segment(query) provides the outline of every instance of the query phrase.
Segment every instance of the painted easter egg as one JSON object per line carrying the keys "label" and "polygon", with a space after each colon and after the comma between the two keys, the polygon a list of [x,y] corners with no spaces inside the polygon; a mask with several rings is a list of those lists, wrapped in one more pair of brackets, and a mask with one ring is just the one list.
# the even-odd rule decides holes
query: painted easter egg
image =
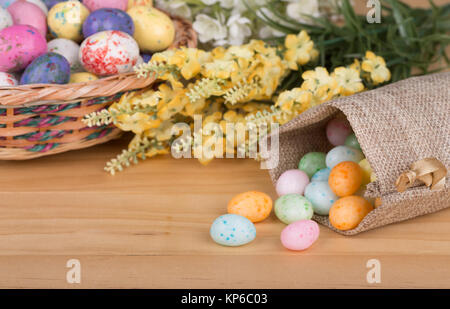
{"label": "painted easter egg", "polygon": [[70,80],[69,83],[80,83],[89,82],[93,81],[98,80],[98,77],[95,75],[91,73],[87,72],[77,72],[79,73],[75,73],[70,76]]}
{"label": "painted easter egg", "polygon": [[88,37],[99,32],[109,30],[116,30],[124,32],[130,34],[132,37],[134,33],[134,23],[130,16],[126,12],[116,9],[108,9],[100,9],[91,13],[85,21],[83,25],[83,36]]}
{"label": "painted easter egg", "polygon": [[305,197],[310,201],[313,206],[314,212],[319,215],[328,215],[329,211],[332,206],[339,198],[331,189],[328,182],[312,182],[306,187],[305,192]]}
{"label": "painted easter egg", "polygon": [[16,72],[22,70],[32,62],[37,57],[47,52],[47,43],[45,39],[36,28],[26,25],[14,25],[0,31],[0,71],[5,72]]}
{"label": "painted easter egg", "polygon": [[308,220],[312,218],[314,212],[312,204],[303,196],[299,194],[288,194],[280,197],[276,200],[275,205],[275,213],[279,220],[286,224],[289,224],[299,220]]}
{"label": "painted easter egg", "polygon": [[171,19],[165,14],[160,11],[149,6],[135,6],[128,10],[127,12],[134,21],[135,29],[134,37],[138,43],[142,52],[155,52],[165,50],[173,43],[175,36],[175,28]]}
{"label": "painted easter egg", "polygon": [[118,10],[126,11],[128,6],[128,0],[83,0],[84,5],[92,12],[103,8],[111,8],[120,9]]}
{"label": "painted easter egg", "polygon": [[210,230],[210,235],[213,240],[217,243],[221,245],[228,246],[239,246],[244,245],[254,240],[256,236],[256,230],[254,224],[248,219],[242,216],[234,214],[226,214],[217,218],[212,224]]}
{"label": "painted easter egg", "polygon": [[328,182],[332,191],[337,195],[341,197],[353,195],[357,191],[359,190],[362,184],[363,174],[359,165],[360,164],[350,161],[345,161],[336,165],[331,171]]}
{"label": "painted easter egg", "polygon": [[336,146],[340,145],[344,145],[346,138],[352,133],[352,129],[348,122],[344,119],[334,119],[329,122],[328,123],[326,129],[326,134],[329,141],[332,145]]}
{"label": "painted easter egg", "polygon": [[32,3],[25,1],[17,1],[10,5],[7,10],[11,14],[14,25],[29,25],[35,27],[45,38],[47,31],[46,16],[42,10],[36,5]]}
{"label": "painted easter egg", "polygon": [[328,182],[329,175],[331,171],[332,170],[328,168],[324,168],[315,173],[311,178],[311,182],[313,182],[317,181],[321,182],[323,181]]}
{"label": "painted easter egg", "polygon": [[138,66],[145,63],[144,62],[144,61],[141,55],[139,55],[138,60],[136,64],[136,66]]}
{"label": "painted easter egg", "polygon": [[295,193],[303,195],[305,188],[309,182],[309,178],[307,174],[303,171],[296,169],[292,169],[294,170],[289,170],[280,175],[276,184],[276,191],[279,196]]}
{"label": "painted easter egg", "polygon": [[10,87],[18,85],[18,82],[16,78],[12,74],[3,72],[0,72],[0,87]]}
{"label": "painted easter egg", "polygon": [[13,25],[13,20],[11,14],[5,9],[0,7],[0,30],[9,27]]}
{"label": "painted easter egg", "polygon": [[310,178],[318,171],[322,169],[327,167],[325,162],[326,154],[321,152],[309,152],[302,157],[299,163],[298,168],[306,173]]}
{"label": "painted easter egg", "polygon": [[4,8],[5,9],[7,8],[17,0],[0,0],[0,7]]}
{"label": "painted easter egg", "polygon": [[359,141],[357,139],[355,133],[351,134],[346,138],[344,145],[345,143],[345,147],[346,146],[360,150],[362,150],[360,146]]}
{"label": "painted easter egg", "polygon": [[362,185],[366,185],[371,182],[371,176],[373,173],[373,171],[367,159],[364,159],[359,162],[359,163],[362,173]]}
{"label": "painted easter egg", "polygon": [[70,65],[67,59],[61,55],[56,53],[47,53],[35,59],[26,69],[22,75],[20,82],[21,85],[28,84],[68,84],[70,77]]}
{"label": "painted easter egg", "polygon": [[153,1],[151,0],[128,0],[128,9],[129,9],[136,6],[153,6]]}
{"label": "painted easter egg", "polygon": [[55,5],[51,8],[48,14],[48,24],[51,34],[56,38],[64,38],[78,42],[79,42],[83,39],[82,28],[83,23],[90,13],[88,9],[81,3],[77,1],[65,1],[67,2],[62,2]]}
{"label": "painted easter egg", "polygon": [[345,161],[351,161],[357,163],[359,163],[363,158],[364,160],[364,156],[362,152],[356,149],[345,146],[338,146],[330,150],[326,156],[326,166],[331,169],[335,167],[338,164]]}
{"label": "painted easter egg", "polygon": [[290,250],[299,251],[304,250],[308,248],[318,239],[320,232],[319,227],[317,223],[311,220],[300,220],[290,224],[286,227],[283,230],[280,237],[282,243],[284,247]]}
{"label": "painted easter egg", "polygon": [[46,6],[49,11],[53,6],[54,6],[59,3],[64,2],[66,2],[66,0],[42,0]]}
{"label": "painted easter egg", "polygon": [[43,1],[39,0],[25,0],[28,2],[34,4],[40,8],[47,17],[48,14],[48,9],[46,5]]}
{"label": "painted easter egg", "polygon": [[118,31],[104,31],[95,34],[86,39],[81,45],[79,55],[80,61],[86,70],[98,76],[105,76],[114,74],[130,72],[137,63],[139,56],[139,48],[137,43],[131,36],[126,33]]}
{"label": "painted easter egg", "polygon": [[240,215],[245,217],[254,223],[262,221],[268,217],[272,209],[272,199],[266,194],[261,192],[255,191],[249,191],[237,195],[230,200],[227,207],[228,213]]}
{"label": "painted easter egg", "polygon": [[342,198],[335,202],[330,210],[329,216],[329,220],[332,226],[340,230],[349,230],[354,228],[358,226],[359,224],[369,212],[373,210],[373,206],[369,202],[363,198],[359,196],[348,196]]}
{"label": "painted easter egg", "polygon": [[79,61],[79,50],[80,46],[73,41],[67,39],[59,38],[60,39],[55,39],[49,42],[48,43],[48,51],[51,52],[57,53],[63,56],[68,60],[71,67],[71,70],[75,72],[80,70],[82,67]]}

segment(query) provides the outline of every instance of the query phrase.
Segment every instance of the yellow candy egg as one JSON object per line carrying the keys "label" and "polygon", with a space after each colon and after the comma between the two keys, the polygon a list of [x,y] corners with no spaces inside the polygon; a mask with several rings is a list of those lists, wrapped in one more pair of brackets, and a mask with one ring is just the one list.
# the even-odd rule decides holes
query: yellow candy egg
{"label": "yellow candy egg", "polygon": [[268,217],[272,209],[272,199],[266,194],[261,192],[255,191],[249,191],[237,195],[230,200],[228,204],[228,213],[240,215],[245,217],[253,222],[258,222],[262,221]]}
{"label": "yellow candy egg", "polygon": [[363,198],[359,196],[348,196],[340,199],[335,202],[331,208],[329,214],[329,220],[332,226],[340,230],[350,230],[358,226],[359,224],[369,212],[373,210],[373,206],[369,202]]}
{"label": "yellow candy egg", "polygon": [[364,159],[359,162],[359,166],[361,167],[362,175],[362,185],[366,185],[371,182],[371,175],[373,172],[373,171],[367,159]]}
{"label": "yellow candy egg", "polygon": [[70,80],[69,83],[78,83],[89,82],[93,81],[98,80],[98,77],[95,75],[91,73],[85,72],[81,72],[79,73],[75,73],[70,76]]}
{"label": "yellow candy egg", "polygon": [[135,6],[128,10],[127,12],[131,17],[135,25],[134,39],[138,42],[141,52],[158,52],[166,49],[173,43],[175,36],[175,28],[171,19],[165,14],[158,10],[148,6]]}
{"label": "yellow candy egg", "polygon": [[83,23],[90,13],[88,9],[80,2],[76,1],[67,1],[65,2],[61,2],[52,7],[49,12],[47,18],[50,31],[53,36],[57,38],[63,38],[79,42],[83,39],[82,28]]}
{"label": "yellow candy egg", "polygon": [[136,6],[153,6],[153,1],[151,0],[129,0],[128,3],[128,9],[129,9]]}
{"label": "yellow candy egg", "polygon": [[360,167],[357,163],[350,161],[344,161],[335,166],[331,171],[329,177],[328,182],[331,189],[336,195],[342,197],[351,195],[358,191],[359,188],[361,187],[363,174]]}

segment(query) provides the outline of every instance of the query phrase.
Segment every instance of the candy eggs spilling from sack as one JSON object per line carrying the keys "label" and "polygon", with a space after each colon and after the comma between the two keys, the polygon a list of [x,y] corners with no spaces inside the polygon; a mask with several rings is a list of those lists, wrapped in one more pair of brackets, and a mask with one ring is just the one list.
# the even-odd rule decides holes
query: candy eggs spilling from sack
{"label": "candy eggs spilling from sack", "polygon": [[135,32],[134,37],[138,43],[142,52],[158,52],[166,49],[173,43],[175,36],[175,28],[171,19],[165,14],[158,10],[148,6],[134,6],[126,12],[130,15],[134,22],[135,28]]}
{"label": "candy eggs spilling from sack", "polygon": [[81,45],[79,55],[81,63],[86,70],[87,71],[98,76],[104,76],[122,73],[131,72],[138,60],[139,56],[139,48],[137,43],[131,36],[126,33],[118,31],[105,31],[94,34],[85,40]]}
{"label": "candy eggs spilling from sack", "polygon": [[345,231],[350,230],[356,228],[359,224],[369,212],[373,210],[373,206],[369,202],[363,198],[359,196],[348,196],[340,199],[335,203],[330,210],[329,217],[330,224],[337,229]]}
{"label": "candy eggs spilling from sack", "polygon": [[254,224],[248,219],[242,216],[234,214],[226,214],[217,218],[212,224],[210,230],[210,235],[213,240],[217,243],[224,246],[241,246],[246,244],[254,240],[256,236],[256,230]]}
{"label": "candy eggs spilling from sack", "polygon": [[304,250],[308,248],[318,239],[320,232],[319,227],[317,223],[311,220],[300,220],[290,224],[286,227],[283,230],[280,237],[282,243],[284,247],[290,250],[299,251]]}
{"label": "candy eggs spilling from sack", "polygon": [[25,1],[17,1],[10,5],[7,10],[11,14],[14,25],[29,25],[34,27],[45,37],[47,32],[47,28],[46,17],[45,13],[36,5],[32,3]]}
{"label": "candy eggs spilling from sack", "polygon": [[254,223],[262,221],[268,217],[272,209],[272,199],[266,194],[261,192],[255,191],[249,191],[237,195],[230,200],[227,207],[228,213],[240,215],[245,217]]}
{"label": "candy eggs spilling from sack", "polygon": [[280,197],[276,200],[275,205],[275,213],[279,220],[286,224],[289,224],[299,220],[308,220],[312,218],[314,212],[312,204],[304,196],[297,194],[288,194]]}
{"label": "candy eggs spilling from sack", "polygon": [[20,82],[21,85],[28,84],[68,84],[70,77],[70,65],[67,59],[61,55],[56,53],[47,53],[37,58],[27,67],[22,76]]}
{"label": "candy eggs spilling from sack", "polygon": [[128,0],[83,0],[84,5],[91,11],[95,11],[104,8],[109,8],[118,9],[123,11],[127,10],[128,4]]}
{"label": "candy eggs spilling from sack", "polygon": [[326,134],[328,139],[331,144],[335,146],[344,145],[346,139],[352,132],[351,126],[349,124],[345,119],[334,119],[330,121],[329,121],[326,128]]}
{"label": "candy eggs spilling from sack", "polygon": [[315,181],[324,182],[322,181],[328,182],[329,174],[330,176],[331,169],[327,168],[324,168],[315,173],[311,178],[311,182],[317,182]]}
{"label": "candy eggs spilling from sack", "polygon": [[284,172],[279,178],[276,184],[276,191],[279,196],[296,193],[297,194],[303,194],[306,186],[308,185],[309,181],[308,175],[303,171],[296,169],[292,169],[294,170],[289,170]]}
{"label": "candy eggs spilling from sack", "polygon": [[352,195],[357,191],[358,191],[362,184],[363,174],[360,167],[357,163],[349,161],[345,161],[340,163],[334,167],[331,171],[329,178],[328,183],[332,191],[337,195],[341,197]]}
{"label": "candy eggs spilling from sack", "polygon": [[72,71],[79,71],[82,67],[79,61],[79,52],[80,46],[73,41],[66,39],[54,39],[48,43],[48,51],[51,52],[57,53],[65,57],[69,62]]}
{"label": "candy eggs spilling from sack", "polygon": [[0,7],[0,30],[9,27],[13,25],[13,21],[12,17],[9,12],[5,9]]}
{"label": "candy eggs spilling from sack", "polygon": [[326,154],[322,152],[312,152],[305,154],[302,158],[299,163],[298,168],[303,171],[311,178],[318,171],[327,167],[326,162]]}
{"label": "candy eggs spilling from sack", "polygon": [[63,38],[79,42],[83,40],[82,31],[82,26],[85,20],[90,13],[88,9],[80,2],[76,1],[65,1],[57,4],[53,6],[49,12],[48,17],[48,25],[53,36],[57,38]]}
{"label": "candy eggs spilling from sack", "polygon": [[3,72],[0,72],[0,87],[10,87],[18,85],[18,81],[17,80],[12,74]]}
{"label": "candy eggs spilling from sack", "polygon": [[45,39],[36,28],[26,25],[14,25],[0,31],[0,72],[18,72],[25,68],[37,57],[47,52],[47,43]]}
{"label": "candy eggs spilling from sack", "polygon": [[328,182],[311,182],[306,188],[305,192],[305,196],[311,203],[313,207],[315,213],[319,215],[328,215],[329,211],[332,206],[339,198],[331,189]]}
{"label": "candy eggs spilling from sack", "polygon": [[102,31],[113,30],[121,31],[133,36],[134,32],[134,23],[130,16],[125,12],[118,9],[105,8],[92,12],[84,22],[83,27],[83,34],[86,38],[94,34]]}
{"label": "candy eggs spilling from sack", "polygon": [[351,161],[357,163],[359,163],[363,158],[364,160],[364,156],[362,152],[356,149],[345,146],[338,146],[330,150],[326,156],[326,166],[331,169],[332,169],[338,164],[345,161]]}
{"label": "candy eggs spilling from sack", "polygon": [[70,76],[70,80],[69,83],[78,83],[91,82],[99,79],[98,78],[96,75],[86,72],[78,72],[80,73],[75,73]]}

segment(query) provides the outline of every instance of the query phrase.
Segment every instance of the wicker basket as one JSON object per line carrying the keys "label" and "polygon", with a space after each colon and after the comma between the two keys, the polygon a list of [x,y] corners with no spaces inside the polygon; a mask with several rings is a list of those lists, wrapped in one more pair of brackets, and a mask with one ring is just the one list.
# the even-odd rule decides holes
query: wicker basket
{"label": "wicker basket", "polygon": [[[125,92],[145,88],[149,86],[154,82],[154,78],[137,78],[134,73],[126,73],[104,78],[93,82],[61,85],[51,84],[41,84],[29,85],[7,88],[0,88],[0,160],[25,160],[72,150],[84,148],[103,143],[120,136],[120,130],[111,126],[105,126],[89,128],[81,121],[86,114],[106,108],[115,101]],[[171,16],[176,29],[176,37],[171,49],[182,46],[197,47],[197,36],[190,23],[182,18]]]}

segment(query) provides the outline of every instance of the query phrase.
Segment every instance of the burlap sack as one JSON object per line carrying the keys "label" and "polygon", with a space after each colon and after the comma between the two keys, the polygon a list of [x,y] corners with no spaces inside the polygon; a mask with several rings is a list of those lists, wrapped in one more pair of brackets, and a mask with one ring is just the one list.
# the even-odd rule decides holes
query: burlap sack
{"label": "burlap sack", "polygon": [[382,205],[368,214],[357,228],[347,231],[338,231],[331,226],[327,216],[314,216],[315,220],[344,235],[353,235],[382,226],[416,217],[450,207],[450,188],[447,180],[443,190],[436,191],[419,184],[399,194],[395,186],[395,181],[400,174],[408,169],[411,163],[429,157],[434,157],[441,161],[449,171],[450,163],[450,73],[439,73],[405,80],[374,90],[330,101],[307,111],[279,129],[279,166],[269,171],[274,184],[283,171],[296,168],[301,157],[308,152],[315,151],[327,152],[332,148],[326,139],[325,128],[328,121],[342,113],[346,116],[352,127],[365,154],[377,177],[377,181],[369,185],[365,195],[369,197],[381,197]]}

